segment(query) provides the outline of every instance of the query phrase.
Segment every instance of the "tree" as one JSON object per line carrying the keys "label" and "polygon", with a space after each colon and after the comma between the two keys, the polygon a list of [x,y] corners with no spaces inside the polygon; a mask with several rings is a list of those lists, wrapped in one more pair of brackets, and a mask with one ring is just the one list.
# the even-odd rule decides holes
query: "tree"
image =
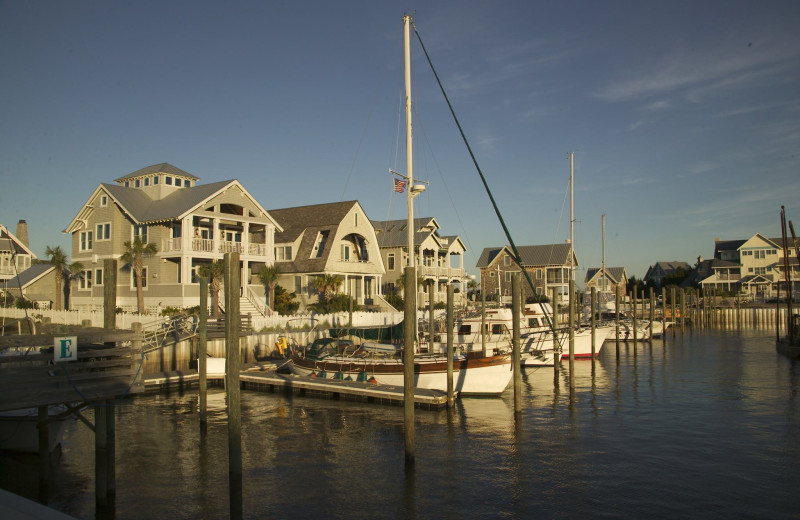
{"label": "tree", "polygon": [[290,315],[298,310],[300,303],[294,301],[296,294],[295,292],[289,293],[281,286],[275,283],[274,290],[274,303],[273,310],[282,315]]}
{"label": "tree", "polygon": [[473,278],[469,278],[467,284],[468,293],[470,297],[470,299],[474,301],[477,293],[478,286],[477,281]]}
{"label": "tree", "polygon": [[218,318],[220,313],[219,294],[222,287],[224,272],[224,265],[223,261],[216,260],[206,264],[200,265],[198,269],[198,275],[202,278],[209,279],[209,289],[211,290],[213,303],[213,309],[212,314],[214,318]]}
{"label": "tree", "polygon": [[317,291],[319,295],[319,306],[322,312],[327,312],[327,305],[333,295],[338,291],[344,280],[341,276],[326,274],[317,276],[314,280],[314,287]]}
{"label": "tree", "polygon": [[144,244],[139,236],[136,236],[133,241],[126,241],[123,245],[125,252],[121,255],[120,260],[132,270],[135,277],[137,292],[137,304],[139,314],[143,314],[145,309],[143,291],[143,281],[142,276],[144,268],[143,262],[145,257],[153,256],[157,251],[157,246],[152,243]]}
{"label": "tree", "polygon": [[47,245],[46,254],[49,258],[49,264],[55,268],[55,283],[56,289],[55,306],[56,310],[63,310],[62,304],[63,290],[63,282],[70,279],[75,275],[83,270],[83,265],[79,262],[75,262],[69,263],[68,258],[60,246],[51,247]]}
{"label": "tree", "polygon": [[274,291],[280,272],[280,267],[276,264],[269,266],[264,265],[258,273],[258,277],[260,281],[264,286],[268,298],[267,305],[277,311],[275,308],[275,296]]}

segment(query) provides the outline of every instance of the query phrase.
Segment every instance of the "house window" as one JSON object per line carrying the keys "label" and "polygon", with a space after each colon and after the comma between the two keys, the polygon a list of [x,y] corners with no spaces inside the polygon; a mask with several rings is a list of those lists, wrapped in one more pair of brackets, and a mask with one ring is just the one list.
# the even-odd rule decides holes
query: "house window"
{"label": "house window", "polygon": [[505,281],[507,282],[511,282],[512,274],[512,272],[511,271],[507,271],[503,274],[505,274]]}
{"label": "house window", "polygon": [[97,241],[106,240],[110,240],[110,223],[102,223],[96,225],[96,231],[95,238]]}
{"label": "house window", "polygon": [[389,253],[387,257],[387,262],[389,271],[390,270],[395,270],[395,253]]}
{"label": "house window", "polygon": [[496,272],[492,271],[489,273],[490,277],[495,277],[495,273]]}
{"label": "house window", "polygon": [[79,251],[85,251],[92,249],[92,231],[85,231],[80,233],[79,242],[80,240]]}
{"label": "house window", "polygon": [[95,272],[95,277],[94,284],[97,286],[102,286],[103,284],[103,269],[96,269]]}
{"label": "house window", "polygon": [[124,183],[124,187],[127,187],[125,188],[129,187],[130,183],[129,185],[129,181],[125,181]]}
{"label": "house window", "polygon": [[748,270],[749,273],[753,273],[754,269],[751,267],[749,267]]}
{"label": "house window", "polygon": [[151,178],[148,177],[144,178],[144,186],[149,186],[150,179]]}
{"label": "house window", "polygon": [[171,176],[165,176],[165,184],[167,185],[171,185],[173,184]]}
{"label": "house window", "polygon": [[79,285],[80,289],[91,289],[92,285],[93,277],[93,273],[91,270],[81,271]]}
{"label": "house window", "polygon": [[358,213],[354,213],[354,226],[358,227]]}
{"label": "house window", "polygon": [[140,187],[140,181],[139,179],[135,179],[134,183],[134,187],[136,188]]}
{"label": "house window", "polygon": [[138,236],[142,244],[147,244],[147,225],[133,225],[133,237],[134,241]]}
{"label": "house window", "polygon": [[504,259],[504,265],[506,266],[510,266],[511,264],[511,260],[510,256],[505,256]]}
{"label": "house window", "polygon": [[536,274],[536,278],[538,279],[542,279],[542,274],[543,276],[542,269],[537,269]]}
{"label": "house window", "polygon": [[348,244],[342,244],[341,249],[341,260],[344,261],[349,261],[350,259],[350,245]]}
{"label": "house window", "polygon": [[765,257],[765,250],[756,250],[754,253],[754,257],[757,259],[764,259]]}
{"label": "house window", "polygon": [[177,178],[175,180],[175,185],[176,187],[180,187],[181,185],[181,179]]}
{"label": "house window", "polygon": [[[147,286],[148,268],[143,266],[142,273],[142,288],[146,290]],[[131,288],[134,289],[136,288],[136,273],[131,269]]]}
{"label": "house window", "polygon": [[153,177],[153,185],[155,185],[159,184],[159,175],[158,177],[157,175]]}
{"label": "house window", "polygon": [[103,206],[107,206],[107,197],[106,195],[102,195],[100,198],[100,205]]}
{"label": "house window", "polygon": [[279,246],[274,248],[275,261],[291,261],[292,257],[292,246]]}
{"label": "house window", "polygon": [[302,276],[295,276],[294,279],[294,292],[297,294],[301,294],[302,288]]}
{"label": "house window", "polygon": [[312,257],[319,258],[323,256],[326,243],[329,235],[329,231],[325,230],[318,233],[315,243],[314,249],[312,251]]}

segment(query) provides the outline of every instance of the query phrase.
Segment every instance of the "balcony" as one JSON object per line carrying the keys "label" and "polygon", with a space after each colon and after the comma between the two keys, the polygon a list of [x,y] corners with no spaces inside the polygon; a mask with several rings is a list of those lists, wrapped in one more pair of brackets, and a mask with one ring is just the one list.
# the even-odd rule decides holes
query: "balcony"
{"label": "balcony", "polygon": [[463,279],[465,275],[464,269],[460,268],[429,266],[423,266],[418,267],[419,276],[427,277],[450,279]]}
{"label": "balcony", "polygon": [[[221,253],[236,252],[244,255],[246,249],[247,255],[267,257],[267,248],[266,244],[254,243],[247,244],[247,248],[242,242],[224,241],[219,241],[217,251],[214,250],[214,243],[213,239],[191,238],[191,252],[214,253]],[[179,252],[183,250],[181,237],[162,240],[161,252]]]}

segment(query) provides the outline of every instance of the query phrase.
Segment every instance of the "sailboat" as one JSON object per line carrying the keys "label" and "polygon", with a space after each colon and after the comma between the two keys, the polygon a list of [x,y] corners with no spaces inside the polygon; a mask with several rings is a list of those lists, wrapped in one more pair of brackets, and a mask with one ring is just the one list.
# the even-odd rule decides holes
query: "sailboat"
{"label": "sailboat", "polygon": [[[298,375],[317,377],[363,380],[372,380],[383,384],[404,385],[403,351],[381,351],[364,344],[356,346],[351,340],[327,338],[317,340],[305,349],[292,355],[290,365],[292,372]],[[453,389],[461,395],[498,395],[506,389],[513,375],[511,355],[507,353],[483,356],[482,352],[462,352],[453,359]],[[413,172],[411,109],[410,43],[411,16],[406,14],[403,18],[404,32],[405,82],[406,96],[406,147],[407,175],[401,175],[407,184],[408,228],[407,248],[410,267],[415,268],[414,250],[413,197],[424,191],[425,185],[414,185]],[[418,356],[414,353],[414,387],[447,391],[447,354],[435,353]]]}

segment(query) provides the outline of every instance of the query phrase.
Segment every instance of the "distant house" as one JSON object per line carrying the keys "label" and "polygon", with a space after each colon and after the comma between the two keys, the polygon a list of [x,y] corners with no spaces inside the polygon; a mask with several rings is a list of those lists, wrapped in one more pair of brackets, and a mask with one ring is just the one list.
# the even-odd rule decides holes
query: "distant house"
{"label": "distant house", "polygon": [[17,235],[10,232],[4,225],[0,224],[0,284],[4,281],[12,278],[29,268],[37,257],[29,247],[27,233],[27,225],[24,220],[20,220],[17,226]]}
{"label": "distant house", "polygon": [[660,287],[664,278],[671,276],[688,275],[692,268],[687,262],[679,261],[661,261],[649,267],[643,279],[645,283],[653,284]]}
{"label": "distant house", "polygon": [[[522,265],[529,275],[534,286],[535,296],[550,298],[552,289],[556,288],[565,302],[569,292],[570,266],[575,267],[580,266],[574,252],[570,263],[570,254],[571,248],[569,244],[551,244],[547,245],[519,246],[518,248],[522,261]],[[481,274],[481,289],[487,297],[494,295],[504,302],[510,302],[512,274],[521,272],[514,259],[510,246],[484,248],[477,264]],[[524,276],[521,285],[522,297],[525,301],[534,297]]]}
{"label": "distant house", "polygon": [[[167,163],[145,167],[115,180],[115,184],[99,184],[64,231],[72,235],[72,259],[83,264],[85,271],[79,279],[72,282],[71,292],[72,308],[99,308],[103,304],[104,259],[119,259],[125,250],[124,243],[139,237],[143,243],[155,243],[158,253],[144,260],[143,280],[145,305],[150,312],[168,306],[182,308],[199,304],[199,268],[223,257],[226,252],[240,252],[242,310],[251,305],[264,307],[263,286],[256,280],[260,267],[274,263],[274,234],[283,229],[236,179],[198,185],[199,178]],[[137,310],[135,276],[130,268],[119,262],[117,266],[117,306],[127,310]]]}
{"label": "distant house", "polygon": [[6,293],[16,298],[20,297],[33,303],[40,309],[50,309],[56,293],[56,276],[55,269],[52,265],[45,263],[34,264],[17,276],[2,282],[2,288]]}
{"label": "distant house", "polygon": [[281,272],[277,283],[290,292],[295,292],[302,309],[318,301],[318,294],[314,287],[314,279],[321,275],[335,275],[343,277],[343,284],[339,292],[350,295],[358,304],[377,309],[393,309],[380,295],[380,287],[385,270],[382,263],[374,228],[358,201],[340,202],[270,210],[270,214],[282,227],[275,237],[275,261]]}
{"label": "distant house", "polygon": [[588,292],[592,287],[596,287],[596,292],[615,294],[618,286],[622,295],[626,293],[628,277],[624,267],[606,267],[604,272],[602,267],[593,267],[588,269],[585,278],[585,285]]}
{"label": "distant house", "polygon": [[[458,236],[444,236],[439,234],[440,225],[434,217],[414,218],[414,251],[417,273],[427,282],[420,289],[417,299],[419,307],[426,306],[431,283],[435,286],[434,300],[438,302],[446,301],[448,285],[454,285],[459,289],[454,299],[456,303],[461,302],[465,294],[466,276],[464,266],[464,254],[467,248]],[[407,264],[408,254],[408,244],[407,220],[393,220],[389,221],[372,221],[384,267],[386,271],[384,292],[394,289],[388,286],[396,286],[399,278],[403,276],[404,268]]]}

